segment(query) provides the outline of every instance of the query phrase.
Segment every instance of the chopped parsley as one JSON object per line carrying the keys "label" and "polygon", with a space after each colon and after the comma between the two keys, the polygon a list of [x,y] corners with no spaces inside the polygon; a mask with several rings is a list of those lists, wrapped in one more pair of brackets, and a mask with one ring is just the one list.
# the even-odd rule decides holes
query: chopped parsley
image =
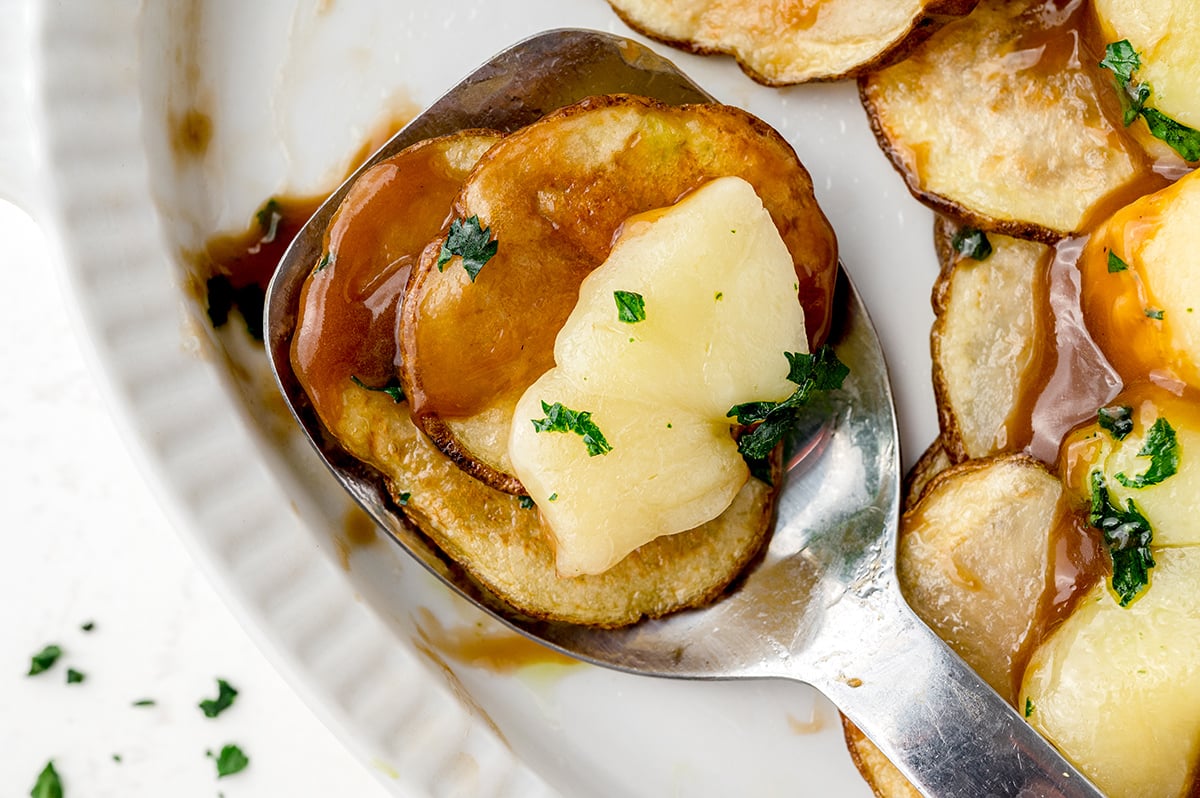
{"label": "chopped parsley", "polygon": [[156,700],[148,698],[144,698],[135,701],[130,704],[134,707],[149,707],[156,706]]}
{"label": "chopped parsley", "polygon": [[355,375],[351,375],[350,380],[357,386],[365,390],[384,393],[391,397],[396,404],[402,403],[405,399],[405,395],[403,388],[398,379],[393,377],[385,385],[378,387],[374,387],[366,384],[359,378]]}
{"label": "chopped parsley", "polygon": [[1132,410],[1131,406],[1116,405],[1100,408],[1098,412],[1098,423],[1100,427],[1108,432],[1116,440],[1121,441],[1133,430]]}
{"label": "chopped parsley", "polygon": [[1030,698],[1027,697],[1025,704],[1024,713],[1025,718],[1030,718],[1034,711],[1034,706]]}
{"label": "chopped parsley", "polygon": [[953,235],[951,243],[954,250],[965,257],[980,261],[987,259],[992,253],[993,249],[986,234],[978,228],[970,227],[962,227]]}
{"label": "chopped parsley", "polygon": [[33,788],[30,793],[31,798],[63,798],[63,790],[60,779],[51,760],[40,773]]}
{"label": "chopped parsley", "polygon": [[27,675],[31,676],[36,675],[50,669],[62,655],[62,650],[60,646],[53,644],[45,646],[42,650],[32,656],[30,668]]}
{"label": "chopped parsley", "polygon": [[1150,458],[1150,465],[1143,474],[1128,478],[1124,473],[1116,473],[1116,479],[1127,488],[1139,489],[1159,483],[1178,472],[1179,447],[1175,431],[1165,417],[1159,417],[1149,429],[1142,447],[1136,456]]}
{"label": "chopped parsley", "polygon": [[577,411],[569,409],[557,402],[551,405],[542,400],[541,405],[546,417],[531,420],[536,432],[569,432],[581,435],[589,456],[605,455],[613,448],[607,441],[598,427],[591,419],[591,411]]}
{"label": "chopped parsley", "polygon": [[1146,317],[1156,320],[1163,320],[1165,316],[1165,312],[1161,309],[1149,308],[1145,308],[1143,312]]}
{"label": "chopped parsley", "polygon": [[769,453],[795,423],[798,408],[807,402],[815,391],[826,391],[840,388],[850,369],[839,360],[831,347],[823,346],[814,354],[784,352],[789,364],[788,380],[799,386],[793,394],[781,402],[753,402],[736,405],[728,411],[727,417],[735,417],[739,424],[758,424],[755,428],[738,440],[738,449],[756,476],[770,471],[762,468]]}
{"label": "chopped parsley", "polygon": [[233,704],[238,692],[236,688],[229,684],[226,680],[217,678],[218,694],[215,699],[205,699],[200,701],[198,706],[207,718],[214,718],[227,709]]}
{"label": "chopped parsley", "polygon": [[411,498],[411,492],[400,492],[397,498],[398,504],[401,506],[406,506]]}
{"label": "chopped parsley", "polygon": [[276,237],[279,224],[283,217],[280,204],[275,198],[270,198],[256,213],[255,218],[262,234],[261,243],[271,243]]}
{"label": "chopped parsley", "polygon": [[523,509],[532,509],[535,505],[534,501],[531,497],[527,496],[520,496],[518,502],[519,500],[519,506]]}
{"label": "chopped parsley", "polygon": [[68,668],[66,675],[66,684],[75,684],[82,683],[86,678],[87,675],[73,668]]}
{"label": "chopped parsley", "polygon": [[1108,254],[1107,269],[1109,273],[1117,273],[1125,271],[1129,268],[1128,264],[1114,252],[1110,250]]}
{"label": "chopped parsley", "polygon": [[95,622],[90,620],[80,625],[80,629],[85,632],[92,632],[95,628]]}
{"label": "chopped parsley", "polygon": [[249,759],[236,744],[225,744],[219,754],[214,757],[211,751],[205,752],[208,757],[216,759],[217,777],[221,778],[235,774],[245,769],[249,763]]}
{"label": "chopped parsley", "polygon": [[490,227],[483,229],[476,214],[466,219],[455,219],[451,223],[447,239],[442,245],[436,263],[440,272],[454,256],[460,257],[467,273],[473,283],[481,269],[498,251],[498,241],[492,239]]}
{"label": "chopped parsley", "polygon": [[1122,509],[1111,502],[1103,473],[1097,470],[1091,473],[1091,507],[1088,518],[1089,524],[1100,531],[1110,554],[1112,565],[1111,587],[1118,597],[1120,606],[1126,607],[1147,588],[1150,578],[1150,570],[1155,564],[1150,548],[1152,537],[1152,527],[1131,498],[1127,502],[1126,508]]}
{"label": "chopped parsley", "polygon": [[723,300],[724,295],[722,291],[717,291],[714,296],[715,301],[719,301]]}
{"label": "chopped parsley", "polygon": [[1144,119],[1152,135],[1166,143],[1183,158],[1191,163],[1200,160],[1200,132],[1180,123],[1147,104],[1152,93],[1152,87],[1147,83],[1134,81],[1133,75],[1141,66],[1140,56],[1127,39],[1107,45],[1105,57],[1098,65],[1113,72],[1122,106],[1124,123],[1127,127],[1140,117]]}
{"label": "chopped parsley", "polygon": [[558,496],[557,492],[553,492],[548,498],[548,501],[552,502],[557,500]]}
{"label": "chopped parsley", "polygon": [[336,260],[336,256],[332,250],[325,252],[325,253],[316,266],[315,271],[319,272],[334,264]]}
{"label": "chopped parsley", "polygon": [[614,291],[614,297],[618,312],[618,320],[625,323],[637,323],[645,320],[646,316],[643,296],[635,292],[621,291]]}

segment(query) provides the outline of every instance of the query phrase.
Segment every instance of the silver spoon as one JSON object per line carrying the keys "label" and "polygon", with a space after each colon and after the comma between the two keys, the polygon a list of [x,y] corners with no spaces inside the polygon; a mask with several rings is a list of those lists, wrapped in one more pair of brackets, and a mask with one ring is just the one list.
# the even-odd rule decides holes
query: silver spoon
{"label": "silver spoon", "polygon": [[[926,796],[1055,796],[1079,798],[1101,794],[915,616],[903,600],[895,574],[900,462],[894,404],[879,340],[857,292],[842,270],[836,303],[840,316],[829,342],[851,370],[843,391],[802,425],[788,454],[789,470],[779,503],[777,524],[767,550],[729,594],[708,607],[613,631],[532,621],[485,600],[474,583],[446,566],[440,554],[396,511],[378,474],[344,453],[321,427],[292,371],[289,354],[301,286],[321,252],[323,231],[357,172],[324,203],[288,249],[268,290],[265,325],[271,363],[283,395],[322,459],[345,488],[410,553],[458,593],[522,634],[586,661],[632,673],[686,679],[785,678],[807,683],[821,691],[884,752]],[[560,30],[537,35],[501,53],[455,87],[389,141],[360,171],[422,139],[474,126],[512,131],[559,107],[594,94],[622,92],[649,96],[672,104],[713,101],[668,61],[632,40],[590,31]]]}

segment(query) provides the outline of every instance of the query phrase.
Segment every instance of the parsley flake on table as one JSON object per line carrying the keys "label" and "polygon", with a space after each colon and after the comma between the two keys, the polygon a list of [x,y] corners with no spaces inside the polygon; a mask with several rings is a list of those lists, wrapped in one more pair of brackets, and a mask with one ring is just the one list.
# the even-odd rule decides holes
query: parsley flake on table
{"label": "parsley flake on table", "polygon": [[762,478],[761,474],[770,474],[764,463],[771,451],[795,424],[799,407],[805,404],[816,391],[826,391],[840,389],[850,369],[839,360],[830,347],[824,345],[814,354],[784,352],[789,364],[788,380],[799,385],[792,395],[780,402],[760,401],[736,405],[728,411],[727,416],[735,418],[740,425],[758,424],[751,431],[739,438],[737,447],[756,477]]}
{"label": "parsley flake on table", "polygon": [[60,779],[51,760],[40,773],[33,788],[30,792],[31,798],[63,798],[63,790]]}
{"label": "parsley flake on table", "polygon": [[249,759],[236,744],[225,744],[219,754],[214,757],[211,751],[207,751],[206,755],[216,760],[217,778],[223,778],[240,772],[246,768],[249,763]]}
{"label": "parsley flake on table", "polygon": [[1175,431],[1168,421],[1163,417],[1159,417],[1149,429],[1142,447],[1137,456],[1150,458],[1150,464],[1145,473],[1130,478],[1123,473],[1116,474],[1116,479],[1127,488],[1139,489],[1159,483],[1178,472],[1179,447]]}
{"label": "parsley flake on table", "polygon": [[982,230],[972,227],[962,227],[953,235],[951,243],[954,250],[965,257],[971,258],[977,261],[982,261],[986,259],[992,254],[993,248],[986,234]]}
{"label": "parsley flake on table", "polygon": [[625,323],[637,323],[646,320],[644,297],[638,293],[618,290],[614,292],[614,298],[618,311],[618,320]]}
{"label": "parsley flake on table", "polygon": [[531,420],[536,432],[570,432],[581,436],[586,447],[589,456],[605,455],[611,451],[612,447],[607,441],[599,428],[591,419],[591,411],[574,411],[557,402],[551,405],[542,400],[541,405],[546,417]]}
{"label": "parsley flake on table", "polygon": [[78,684],[83,682],[86,678],[87,675],[73,668],[68,668],[66,675],[66,684]]}
{"label": "parsley flake on table", "polygon": [[1132,499],[1128,499],[1126,509],[1112,504],[1103,473],[1097,470],[1091,473],[1091,507],[1088,518],[1089,524],[1100,531],[1110,554],[1112,565],[1111,588],[1117,594],[1120,606],[1126,607],[1148,587],[1150,580],[1150,571],[1155,565],[1151,550],[1152,528]]}
{"label": "parsley flake on table", "polygon": [[396,404],[402,403],[405,399],[405,394],[401,385],[397,378],[393,378],[382,386],[376,387],[368,385],[355,375],[351,375],[350,380],[358,387],[370,391],[384,393],[391,397]]}
{"label": "parsley flake on table", "polygon": [[85,632],[89,632],[89,633],[95,629],[95,622],[90,620],[80,625],[80,629]]}
{"label": "parsley flake on table", "polygon": [[1141,56],[1127,39],[1107,44],[1105,58],[1099,62],[1100,66],[1111,71],[1114,75],[1123,111],[1123,122],[1127,127],[1140,117],[1146,121],[1150,133],[1156,138],[1165,142],[1183,158],[1191,163],[1200,160],[1200,132],[1180,123],[1148,104],[1152,91],[1150,84],[1136,81],[1132,75],[1141,67]]}
{"label": "parsley flake on table", "polygon": [[229,684],[226,680],[217,678],[218,694],[215,699],[205,699],[200,701],[198,706],[207,718],[214,718],[233,704],[238,692],[236,688]]}
{"label": "parsley flake on table", "polygon": [[60,646],[53,644],[45,646],[42,650],[32,656],[30,668],[27,675],[32,676],[43,672],[51,668],[62,655],[62,650]]}
{"label": "parsley flake on table", "polygon": [[156,700],[148,698],[144,698],[132,702],[131,706],[136,707],[149,707],[156,706]]}
{"label": "parsley flake on table", "polygon": [[460,257],[466,272],[473,283],[482,267],[498,252],[498,241],[491,238],[490,227],[483,228],[476,214],[466,219],[455,219],[451,223],[448,235],[440,250],[436,263],[439,273],[454,256]]}

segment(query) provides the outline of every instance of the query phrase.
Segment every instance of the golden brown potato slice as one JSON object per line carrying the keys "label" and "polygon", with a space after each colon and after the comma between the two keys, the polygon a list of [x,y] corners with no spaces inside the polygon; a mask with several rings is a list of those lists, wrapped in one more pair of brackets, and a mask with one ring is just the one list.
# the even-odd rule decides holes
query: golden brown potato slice
{"label": "golden brown potato slice", "polygon": [[966,14],[977,0],[751,0],[608,0],[618,15],[632,28],[648,36],[691,52],[731,54],[750,77],[766,85],[784,85],[850,76],[890,58],[897,57],[949,17]]}
{"label": "golden brown potato slice", "polygon": [[493,593],[519,611],[536,617],[609,628],[713,601],[759,550],[769,530],[774,504],[774,490],[757,479],[749,479],[725,513],[693,530],[655,540],[641,547],[603,574],[568,578],[557,575],[554,548],[535,507],[524,507],[520,498],[491,488],[460,470],[414,427],[405,404],[398,404],[386,395],[349,385],[344,392],[345,421],[336,434],[349,453],[382,471],[405,514],[441,549]]}
{"label": "golden brown potato slice", "polygon": [[951,466],[953,462],[947,453],[945,444],[940,436],[925,451],[905,476],[903,510],[909,510],[919,501],[927,485],[940,473]]}
{"label": "golden brown potato slice", "polygon": [[936,316],[931,335],[934,386],[944,445],[954,463],[1020,448],[1025,443],[1014,438],[1009,421],[1017,405],[1023,379],[1035,361],[1038,337],[1037,305],[1033,291],[1044,259],[1053,253],[1049,246],[996,234],[988,236],[992,252],[982,260],[957,252],[949,243],[959,228],[944,219],[935,227],[944,268],[932,294]]}
{"label": "golden brown potato slice", "polygon": [[1148,169],[1143,152],[1128,137],[1119,118],[1098,97],[1108,95],[1111,76],[1095,65],[1104,55],[1091,52],[1081,32],[1088,5],[1081,3],[1065,11],[1048,0],[984,0],[972,13],[941,28],[905,60],[860,79],[860,92],[880,144],[918,199],[985,229],[1047,241],[1081,230],[1085,212],[1099,200],[1129,184]]}
{"label": "golden brown potato slice", "polygon": [[638,96],[596,97],[560,110],[504,139],[482,159],[454,203],[453,219],[476,219],[496,243],[496,252],[473,277],[457,257],[438,267],[443,238],[432,242],[414,269],[400,316],[401,375],[418,425],[465,470],[496,488],[517,494],[524,491],[512,473],[505,442],[515,402],[534,381],[553,366],[553,340],[575,304],[581,280],[607,257],[616,231],[632,215],[663,208],[713,178],[730,175],[744,178],[755,188],[792,255],[810,343],[822,341],[828,329],[831,295],[836,269],[836,244],[831,227],[817,206],[809,176],[786,141],[770,127],[739,109],[716,105],[669,107]]}
{"label": "golden brown potato slice", "polygon": [[[905,596],[916,613],[1006,699],[1014,701],[1019,671],[1029,647],[1036,642],[1040,620],[1045,613],[1055,565],[1053,555],[1060,515],[1061,484],[1040,462],[1018,454],[964,463],[942,472],[930,483],[917,505],[902,516],[898,555],[898,573]],[[856,764],[878,795],[894,798],[918,794],[894,766],[848,721],[845,736]]]}

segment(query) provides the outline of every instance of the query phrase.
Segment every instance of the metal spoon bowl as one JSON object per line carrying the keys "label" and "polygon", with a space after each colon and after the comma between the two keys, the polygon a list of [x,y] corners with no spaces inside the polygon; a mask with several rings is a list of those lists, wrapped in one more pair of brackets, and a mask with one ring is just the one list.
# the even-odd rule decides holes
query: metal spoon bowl
{"label": "metal spoon bowl", "polygon": [[537,35],[496,56],[398,133],[321,206],[287,251],[268,290],[265,322],[270,360],[282,393],[316,450],[340,482],[393,538],[455,591],[524,635],[591,663],[634,673],[688,679],[786,678],[806,683],[821,691],[885,753],[924,794],[942,796],[1100,796],[1092,786],[913,614],[902,598],[894,569],[900,498],[898,435],[892,394],[880,343],[862,302],[843,270],[840,274],[837,321],[829,343],[851,370],[843,390],[802,419],[787,452],[788,470],[769,547],[727,595],[710,606],[613,631],[529,620],[489,599],[409,525],[391,502],[380,475],[342,451],[319,423],[292,371],[289,354],[302,285],[321,252],[323,230],[358,172],[420,140],[474,126],[513,131],[559,107],[594,94],[623,92],[646,95],[671,104],[713,101],[668,61],[631,40],[592,31],[560,30]]}

